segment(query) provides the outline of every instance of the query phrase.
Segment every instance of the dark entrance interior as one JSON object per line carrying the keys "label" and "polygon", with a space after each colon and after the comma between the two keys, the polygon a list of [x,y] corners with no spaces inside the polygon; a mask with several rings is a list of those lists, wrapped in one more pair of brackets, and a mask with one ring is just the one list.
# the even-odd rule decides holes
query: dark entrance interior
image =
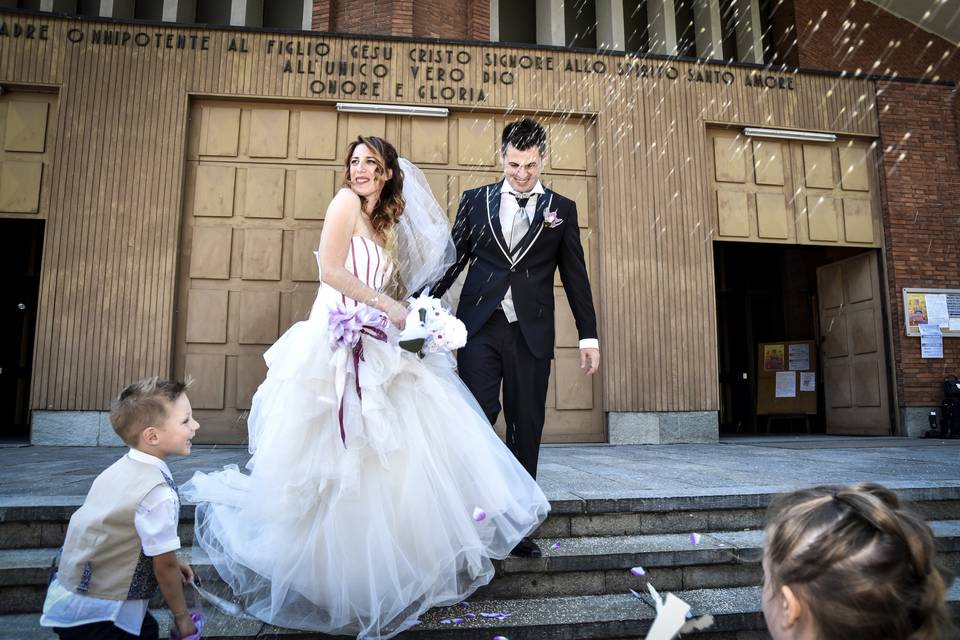
{"label": "dark entrance interior", "polygon": [[[767,416],[757,416],[757,345],[767,342],[813,340],[816,345],[821,344],[818,316],[817,268],[862,253],[864,249],[855,248],[716,242],[714,248],[717,305],[720,384],[720,431],[725,435],[760,433],[806,433],[809,424],[801,418],[768,421]],[[810,433],[824,433],[823,394],[819,393],[817,415],[809,417]],[[823,381],[822,371],[817,371],[817,381]]]}
{"label": "dark entrance interior", "polygon": [[29,393],[43,242],[43,220],[0,219],[0,263],[5,280],[0,329],[4,338],[0,343],[0,412],[0,441],[29,441],[30,412],[29,407]]}

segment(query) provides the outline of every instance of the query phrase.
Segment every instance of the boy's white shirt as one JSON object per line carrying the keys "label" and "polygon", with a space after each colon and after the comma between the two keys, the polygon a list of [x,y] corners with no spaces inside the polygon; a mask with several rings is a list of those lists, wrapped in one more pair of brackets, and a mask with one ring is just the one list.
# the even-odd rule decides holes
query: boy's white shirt
{"label": "boy's white shirt", "polygon": [[[97,622],[108,621],[130,634],[139,635],[149,602],[147,599],[120,601],[97,598],[67,590],[55,577],[48,589],[40,624],[45,627],[70,627]],[[153,488],[141,501],[134,516],[134,524],[141,541],[144,554],[151,557],[179,549],[181,545],[177,530],[179,522],[179,500],[173,488],[165,484]],[[126,455],[134,460],[156,466],[167,478],[173,478],[164,460],[131,448]]]}

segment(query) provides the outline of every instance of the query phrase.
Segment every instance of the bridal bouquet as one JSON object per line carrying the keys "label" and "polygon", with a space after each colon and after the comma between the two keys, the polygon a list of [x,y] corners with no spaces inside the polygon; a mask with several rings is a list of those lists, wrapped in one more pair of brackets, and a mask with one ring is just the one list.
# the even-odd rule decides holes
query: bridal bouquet
{"label": "bridal bouquet", "polygon": [[439,299],[431,297],[428,291],[410,300],[410,309],[403,332],[400,335],[399,347],[423,357],[426,353],[434,353],[458,349],[466,343],[467,333],[464,324],[443,307]]}

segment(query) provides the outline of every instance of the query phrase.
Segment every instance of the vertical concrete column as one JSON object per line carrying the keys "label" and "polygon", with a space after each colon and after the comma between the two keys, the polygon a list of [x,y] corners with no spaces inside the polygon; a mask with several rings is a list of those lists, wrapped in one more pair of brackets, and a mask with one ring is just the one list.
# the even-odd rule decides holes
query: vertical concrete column
{"label": "vertical concrete column", "polygon": [[499,33],[499,0],[489,0],[490,27],[489,30],[489,39],[492,43],[500,40]]}
{"label": "vertical concrete column", "polygon": [[302,9],[301,30],[308,31],[312,30],[313,10],[313,0],[301,0],[302,4]]}
{"label": "vertical concrete column", "polygon": [[623,0],[596,0],[597,36],[597,44],[600,49],[624,51],[626,42],[623,9]]}
{"label": "vertical concrete column", "polygon": [[196,0],[163,0],[162,20],[165,22],[190,23],[196,21]]}
{"label": "vertical concrete column", "polygon": [[536,0],[536,15],[537,43],[545,45],[565,46],[565,26],[563,1],[559,0]]}
{"label": "vertical concrete column", "polygon": [[[41,0],[39,10],[45,12],[70,13],[76,12],[77,4],[77,0]],[[10,2],[1,4],[12,8],[16,8],[18,3],[14,0]]]}
{"label": "vertical concrete column", "polygon": [[230,26],[262,27],[263,15],[263,0],[232,0],[230,11]]}
{"label": "vertical concrete column", "polygon": [[760,15],[759,0],[734,0],[736,23],[737,49],[737,57],[739,61],[746,62],[763,63],[762,29]]}
{"label": "vertical concrete column", "polygon": [[722,28],[719,0],[694,0],[694,18],[696,53],[698,58],[709,59],[723,59]]}
{"label": "vertical concrete column", "polygon": [[99,15],[102,17],[125,18],[134,18],[134,0],[101,0],[100,4]]}
{"label": "vertical concrete column", "polygon": [[671,55],[677,53],[676,17],[674,0],[648,0],[647,7],[649,40],[650,44],[650,51],[654,53]]}

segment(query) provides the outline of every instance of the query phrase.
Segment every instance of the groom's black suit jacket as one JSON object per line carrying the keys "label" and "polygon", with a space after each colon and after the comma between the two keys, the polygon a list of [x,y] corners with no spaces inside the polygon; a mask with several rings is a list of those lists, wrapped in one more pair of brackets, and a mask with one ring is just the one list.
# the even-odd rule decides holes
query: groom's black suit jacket
{"label": "groom's black suit jacket", "polygon": [[[439,297],[448,289],[466,265],[470,264],[456,315],[465,324],[469,338],[476,334],[496,310],[509,286],[521,331],[530,350],[538,359],[553,359],[555,332],[553,283],[555,270],[559,269],[561,280],[573,313],[580,339],[597,337],[596,317],[579,232],[576,203],[548,189],[537,198],[535,215],[529,229],[511,258],[501,228],[500,220],[501,182],[465,191],[462,195],[452,233],[457,255],[456,262],[433,288],[432,295]],[[563,222],[553,229],[544,226],[544,213],[548,211],[554,211]]]}

